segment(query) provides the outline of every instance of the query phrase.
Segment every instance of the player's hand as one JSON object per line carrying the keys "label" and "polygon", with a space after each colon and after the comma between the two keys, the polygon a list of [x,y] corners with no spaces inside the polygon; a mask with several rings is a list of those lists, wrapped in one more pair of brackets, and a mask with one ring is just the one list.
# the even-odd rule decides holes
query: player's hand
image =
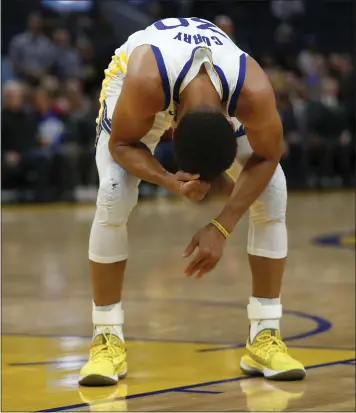
{"label": "player's hand", "polygon": [[180,194],[192,201],[201,201],[209,190],[210,188],[210,184],[206,182],[199,180],[199,175],[197,174],[193,175],[182,171],[178,171],[175,175],[175,177],[180,183],[180,188],[179,190]]}
{"label": "player's hand", "polygon": [[190,257],[197,248],[197,251],[185,270],[185,276],[190,277],[196,275],[197,280],[204,275],[214,269],[222,257],[226,241],[225,237],[212,225],[209,224],[197,232],[184,252],[183,257]]}
{"label": "player's hand", "polygon": [[201,201],[205,196],[209,190],[210,188],[210,184],[206,182],[198,180],[194,180],[196,181],[192,181],[186,182],[181,184],[181,194],[190,200],[196,202]]}
{"label": "player's hand", "polygon": [[178,171],[174,176],[178,181],[185,182],[194,181],[199,179],[200,175],[198,174],[191,174],[186,172],[180,171]]}

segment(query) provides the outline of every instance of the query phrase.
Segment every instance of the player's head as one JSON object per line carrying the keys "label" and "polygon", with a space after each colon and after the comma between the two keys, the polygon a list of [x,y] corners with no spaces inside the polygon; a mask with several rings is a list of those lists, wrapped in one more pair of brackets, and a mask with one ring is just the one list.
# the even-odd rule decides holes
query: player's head
{"label": "player's head", "polygon": [[231,166],[236,156],[237,150],[237,141],[232,127],[226,118],[220,111],[216,111],[209,109],[198,109],[187,111],[180,120],[174,132],[173,149],[176,162],[179,169],[188,173],[199,173],[201,180],[212,181]]}

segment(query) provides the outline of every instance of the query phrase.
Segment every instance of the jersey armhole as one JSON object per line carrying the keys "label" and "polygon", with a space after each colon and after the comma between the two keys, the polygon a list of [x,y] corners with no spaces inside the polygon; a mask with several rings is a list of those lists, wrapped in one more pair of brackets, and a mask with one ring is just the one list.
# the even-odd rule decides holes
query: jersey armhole
{"label": "jersey armhole", "polygon": [[153,45],[151,45],[151,47],[155,57],[159,71],[162,82],[162,84],[165,100],[163,111],[167,110],[170,105],[171,99],[171,94],[170,83],[166,66],[164,61],[163,56],[159,48]]}
{"label": "jersey armhole", "polygon": [[229,116],[235,116],[236,107],[238,98],[240,94],[245,78],[246,72],[246,54],[242,53],[240,57],[239,73],[236,85],[231,97],[228,110]]}

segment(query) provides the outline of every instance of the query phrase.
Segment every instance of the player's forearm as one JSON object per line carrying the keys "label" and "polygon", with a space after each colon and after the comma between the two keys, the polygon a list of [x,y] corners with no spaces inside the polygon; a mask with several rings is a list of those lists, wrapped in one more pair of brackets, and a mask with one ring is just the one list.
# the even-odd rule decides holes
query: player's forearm
{"label": "player's forearm", "polygon": [[175,192],[179,189],[176,188],[176,180],[172,179],[172,175],[167,171],[163,167],[147,148],[139,146],[131,146],[113,145],[110,145],[110,151],[113,159],[123,167],[126,171],[142,180],[164,187]]}
{"label": "player's forearm", "polygon": [[217,219],[229,232],[232,232],[236,225],[243,215],[251,205],[260,195],[267,186],[277,167],[278,161],[259,158],[253,154],[241,172],[230,197],[228,201]]}

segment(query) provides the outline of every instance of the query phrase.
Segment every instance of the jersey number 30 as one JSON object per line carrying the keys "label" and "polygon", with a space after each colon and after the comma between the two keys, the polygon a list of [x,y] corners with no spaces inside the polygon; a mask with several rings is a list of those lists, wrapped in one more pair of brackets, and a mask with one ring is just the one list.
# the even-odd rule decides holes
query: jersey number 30
{"label": "jersey number 30", "polygon": [[176,18],[179,22],[179,24],[171,26],[167,26],[162,20],[158,21],[154,24],[157,30],[168,30],[175,29],[181,27],[188,27],[192,21],[196,23],[196,28],[202,30],[209,30],[222,36],[227,39],[227,35],[226,35],[222,32],[213,24],[205,20],[198,18],[194,17],[189,19],[185,18]]}

